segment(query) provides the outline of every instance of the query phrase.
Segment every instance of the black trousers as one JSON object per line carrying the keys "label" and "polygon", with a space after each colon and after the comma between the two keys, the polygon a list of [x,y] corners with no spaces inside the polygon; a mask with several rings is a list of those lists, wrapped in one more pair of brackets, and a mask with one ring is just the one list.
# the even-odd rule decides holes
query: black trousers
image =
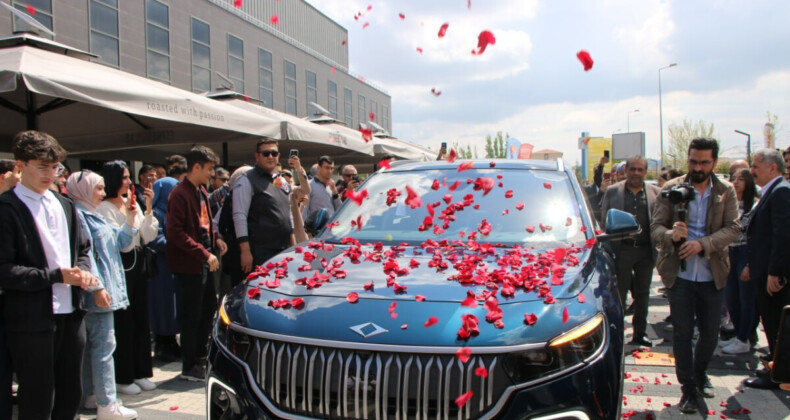
{"label": "black trousers", "polygon": [[634,314],[632,318],[632,324],[634,329],[633,338],[644,336],[646,331],[650,288],[654,263],[652,257],[652,251],[650,247],[628,247],[623,245],[616,255],[615,262],[618,288],[622,305],[625,310],[627,292],[631,292],[634,302]]}
{"label": "black trousers", "polygon": [[[12,415],[12,404],[13,402],[11,388],[13,370],[11,364],[10,352],[8,351],[5,329],[2,321],[0,321],[0,419],[10,419]],[[0,314],[3,314],[3,300],[0,296]]]}
{"label": "black trousers", "polygon": [[7,331],[6,335],[8,347],[19,383],[18,402],[20,419],[29,420],[57,420],[73,420],[77,412],[81,398],[82,385],[81,380],[83,354],[86,338],[83,320],[84,312],[76,311],[70,314],[54,315],[55,323],[55,331]]}
{"label": "black trousers", "polygon": [[128,253],[122,253],[122,258],[126,276],[127,292],[130,304],[126,309],[114,311],[114,320],[116,340],[116,349],[113,355],[116,379],[116,383],[123,384],[130,384],[136,379],[153,377],[150,335],[148,300],[148,280],[144,268],[142,251],[133,251]]}
{"label": "black trousers", "polygon": [[781,316],[784,306],[790,305],[790,284],[785,285],[779,292],[769,295],[766,289],[767,281],[767,276],[756,280],[756,292],[757,306],[764,329],[766,337],[768,341],[769,355],[773,359],[779,329]]}
{"label": "black trousers", "polygon": [[[676,374],[684,393],[696,392],[696,387],[702,387],[707,379],[707,371],[710,361],[713,357],[718,341],[721,309],[723,298],[723,290],[717,290],[713,281],[703,282],[694,282],[678,278],[668,292],[673,328],[673,350],[675,357]],[[695,322],[695,317],[699,330],[699,335],[696,345],[692,348],[693,333]]]}
{"label": "black trousers", "polygon": [[195,366],[200,358],[207,356],[207,348],[213,317],[217,307],[217,302],[212,274],[208,272],[208,268],[204,266],[203,272],[197,275],[175,274],[177,285],[177,299],[181,316],[180,320],[181,326],[182,371],[187,372]]}

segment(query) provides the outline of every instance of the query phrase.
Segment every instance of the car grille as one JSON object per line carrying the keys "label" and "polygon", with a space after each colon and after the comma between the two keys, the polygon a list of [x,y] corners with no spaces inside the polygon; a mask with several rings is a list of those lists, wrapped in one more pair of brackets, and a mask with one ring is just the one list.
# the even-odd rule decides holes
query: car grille
{"label": "car grille", "polygon": [[[485,416],[498,401],[511,382],[500,368],[500,355],[473,355],[465,365],[452,354],[429,354],[341,349],[291,343],[258,338],[253,352],[247,359],[254,373],[257,384],[267,399],[281,411],[301,416],[338,419],[404,420],[440,419],[471,420]],[[468,391],[474,392],[472,398],[459,410],[454,400]],[[474,373],[479,366],[487,367],[488,375],[485,379]]]}

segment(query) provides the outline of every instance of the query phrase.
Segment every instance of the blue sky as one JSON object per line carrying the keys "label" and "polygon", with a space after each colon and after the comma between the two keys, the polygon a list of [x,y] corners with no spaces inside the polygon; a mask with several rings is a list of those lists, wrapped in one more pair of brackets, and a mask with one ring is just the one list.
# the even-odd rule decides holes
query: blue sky
{"label": "blue sky", "polygon": [[[686,119],[714,123],[724,156],[740,157],[745,153],[745,137],[734,133],[735,128],[752,134],[753,148],[760,147],[767,110],[779,116],[778,146],[790,146],[790,24],[790,2],[775,1],[706,0],[684,1],[662,0],[631,1],[619,0],[473,0],[469,10],[466,0],[307,0],[349,30],[350,70],[387,90],[392,97],[393,135],[436,149],[441,141],[476,146],[483,155],[485,135],[501,130],[540,149],[549,148],[563,151],[569,164],[581,159],[576,140],[582,131],[606,137],[619,130],[625,133],[630,110],[630,130],[646,132],[648,156],[659,156],[658,68],[677,62],[678,66],[661,71],[665,146],[668,142],[667,125]],[[498,41],[479,56],[472,56],[479,32],[490,29]],[[585,73],[575,54],[584,48],[596,62],[592,70]],[[437,38],[440,25],[450,23],[445,39]],[[429,92],[434,87],[443,93],[437,98]],[[366,14],[357,22],[353,16],[361,10]]]}

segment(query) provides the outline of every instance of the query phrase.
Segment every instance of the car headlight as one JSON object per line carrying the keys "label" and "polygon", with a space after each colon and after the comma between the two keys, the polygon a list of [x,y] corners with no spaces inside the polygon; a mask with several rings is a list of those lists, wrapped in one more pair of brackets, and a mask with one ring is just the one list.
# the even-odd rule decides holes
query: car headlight
{"label": "car headlight", "polygon": [[545,347],[508,354],[503,360],[503,368],[507,375],[516,383],[528,382],[550,374],[582,364],[594,356],[603,345],[605,340],[605,320],[603,314],[598,314],[582,324],[552,339]]}
{"label": "car headlight", "polygon": [[224,297],[218,309],[218,316],[215,335],[218,342],[230,352],[242,360],[245,360],[249,352],[251,345],[251,341],[248,335],[238,332],[231,328],[231,320],[226,311],[226,301]]}

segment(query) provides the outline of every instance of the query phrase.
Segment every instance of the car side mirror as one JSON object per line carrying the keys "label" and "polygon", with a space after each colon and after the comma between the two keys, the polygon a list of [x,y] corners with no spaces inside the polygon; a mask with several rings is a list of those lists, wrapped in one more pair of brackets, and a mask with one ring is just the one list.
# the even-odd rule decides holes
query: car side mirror
{"label": "car side mirror", "polygon": [[610,209],[606,215],[605,233],[596,237],[598,241],[604,241],[619,240],[640,234],[642,230],[635,215],[616,209]]}

